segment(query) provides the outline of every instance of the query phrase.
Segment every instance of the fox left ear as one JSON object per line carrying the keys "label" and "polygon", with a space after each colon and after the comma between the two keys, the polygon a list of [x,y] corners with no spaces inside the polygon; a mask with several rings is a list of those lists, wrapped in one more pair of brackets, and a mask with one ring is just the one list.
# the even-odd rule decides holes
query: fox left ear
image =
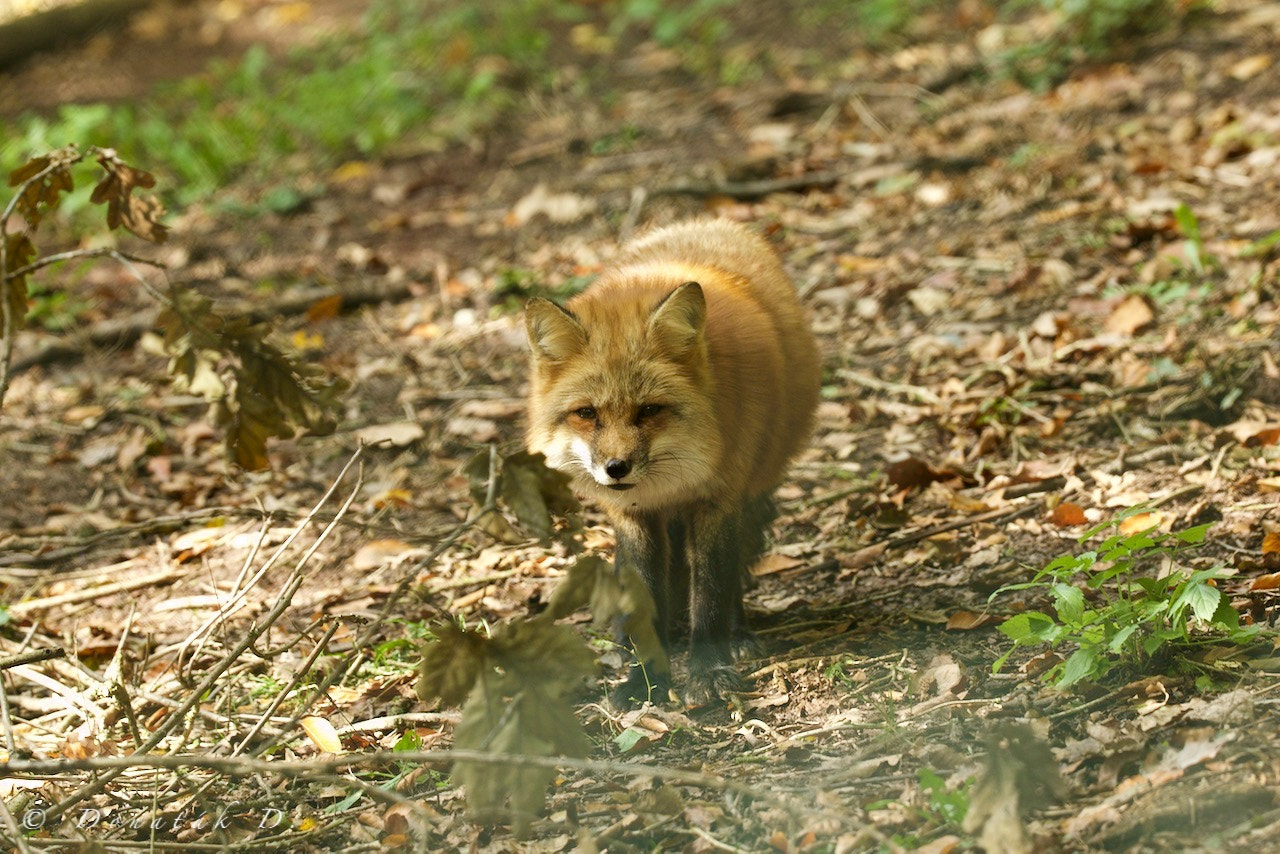
{"label": "fox left ear", "polygon": [[586,332],[576,317],[566,309],[547,299],[538,297],[528,301],[525,312],[526,329],[534,358],[555,362],[563,361],[581,351],[586,343]]}
{"label": "fox left ear", "polygon": [[664,351],[678,355],[686,355],[694,348],[700,339],[705,322],[706,312],[705,296],[699,283],[691,281],[678,286],[654,308],[649,320],[649,330],[654,339]]}

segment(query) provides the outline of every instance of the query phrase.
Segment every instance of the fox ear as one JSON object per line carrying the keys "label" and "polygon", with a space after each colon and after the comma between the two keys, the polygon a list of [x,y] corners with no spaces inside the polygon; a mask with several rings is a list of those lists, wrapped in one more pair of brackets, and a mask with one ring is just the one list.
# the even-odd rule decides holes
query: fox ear
{"label": "fox ear", "polygon": [[690,281],[678,286],[654,308],[649,320],[649,329],[653,339],[663,351],[680,356],[687,355],[699,342],[705,322],[706,306],[703,290],[697,282]]}
{"label": "fox ear", "polygon": [[577,318],[566,309],[547,299],[539,297],[528,300],[525,311],[526,330],[534,358],[558,362],[569,358],[582,350],[586,342],[586,333]]}

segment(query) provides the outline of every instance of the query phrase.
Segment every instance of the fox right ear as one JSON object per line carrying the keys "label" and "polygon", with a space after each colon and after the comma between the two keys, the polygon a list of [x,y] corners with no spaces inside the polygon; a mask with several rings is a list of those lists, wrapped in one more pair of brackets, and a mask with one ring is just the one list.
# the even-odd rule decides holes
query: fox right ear
{"label": "fox right ear", "polygon": [[528,300],[525,311],[526,330],[534,358],[555,362],[564,361],[581,351],[586,343],[586,333],[577,318],[566,309],[547,299],[539,297]]}

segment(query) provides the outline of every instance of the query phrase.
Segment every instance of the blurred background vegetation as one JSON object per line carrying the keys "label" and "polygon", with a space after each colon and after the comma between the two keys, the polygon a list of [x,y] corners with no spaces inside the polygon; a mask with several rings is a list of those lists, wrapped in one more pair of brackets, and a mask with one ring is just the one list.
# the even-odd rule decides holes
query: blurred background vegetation
{"label": "blurred background vegetation", "polygon": [[[746,86],[766,75],[841,76],[857,51],[895,50],[924,35],[947,31],[952,38],[976,40],[982,60],[972,74],[1039,89],[1054,85],[1077,63],[1107,56],[1135,33],[1182,24],[1205,6],[1167,0],[964,0],[822,0],[812,3],[763,2],[743,5],[729,0],[508,0],[483,4],[453,0],[371,0],[353,30],[287,49],[255,45],[234,58],[216,60],[199,74],[161,83],[145,96],[110,102],[76,103],[10,117],[0,141],[0,167],[7,173],[35,153],[71,143],[114,147],[126,161],[146,164],[156,171],[171,207],[180,208],[242,178],[273,185],[260,204],[284,212],[306,197],[307,182],[347,161],[448,149],[497,132],[536,93],[562,92],[609,101],[611,81],[646,49],[662,51],[664,69],[715,85]],[[72,216],[88,202],[71,199],[65,208]],[[790,52],[784,69],[773,52],[783,46]]]}

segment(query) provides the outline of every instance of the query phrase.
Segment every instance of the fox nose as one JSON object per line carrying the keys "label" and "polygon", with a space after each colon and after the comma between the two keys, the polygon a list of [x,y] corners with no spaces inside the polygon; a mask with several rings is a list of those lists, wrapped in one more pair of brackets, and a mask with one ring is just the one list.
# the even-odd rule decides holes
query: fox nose
{"label": "fox nose", "polygon": [[631,470],[631,463],[623,459],[610,459],[605,464],[604,469],[606,474],[612,479],[619,480],[627,476]]}

